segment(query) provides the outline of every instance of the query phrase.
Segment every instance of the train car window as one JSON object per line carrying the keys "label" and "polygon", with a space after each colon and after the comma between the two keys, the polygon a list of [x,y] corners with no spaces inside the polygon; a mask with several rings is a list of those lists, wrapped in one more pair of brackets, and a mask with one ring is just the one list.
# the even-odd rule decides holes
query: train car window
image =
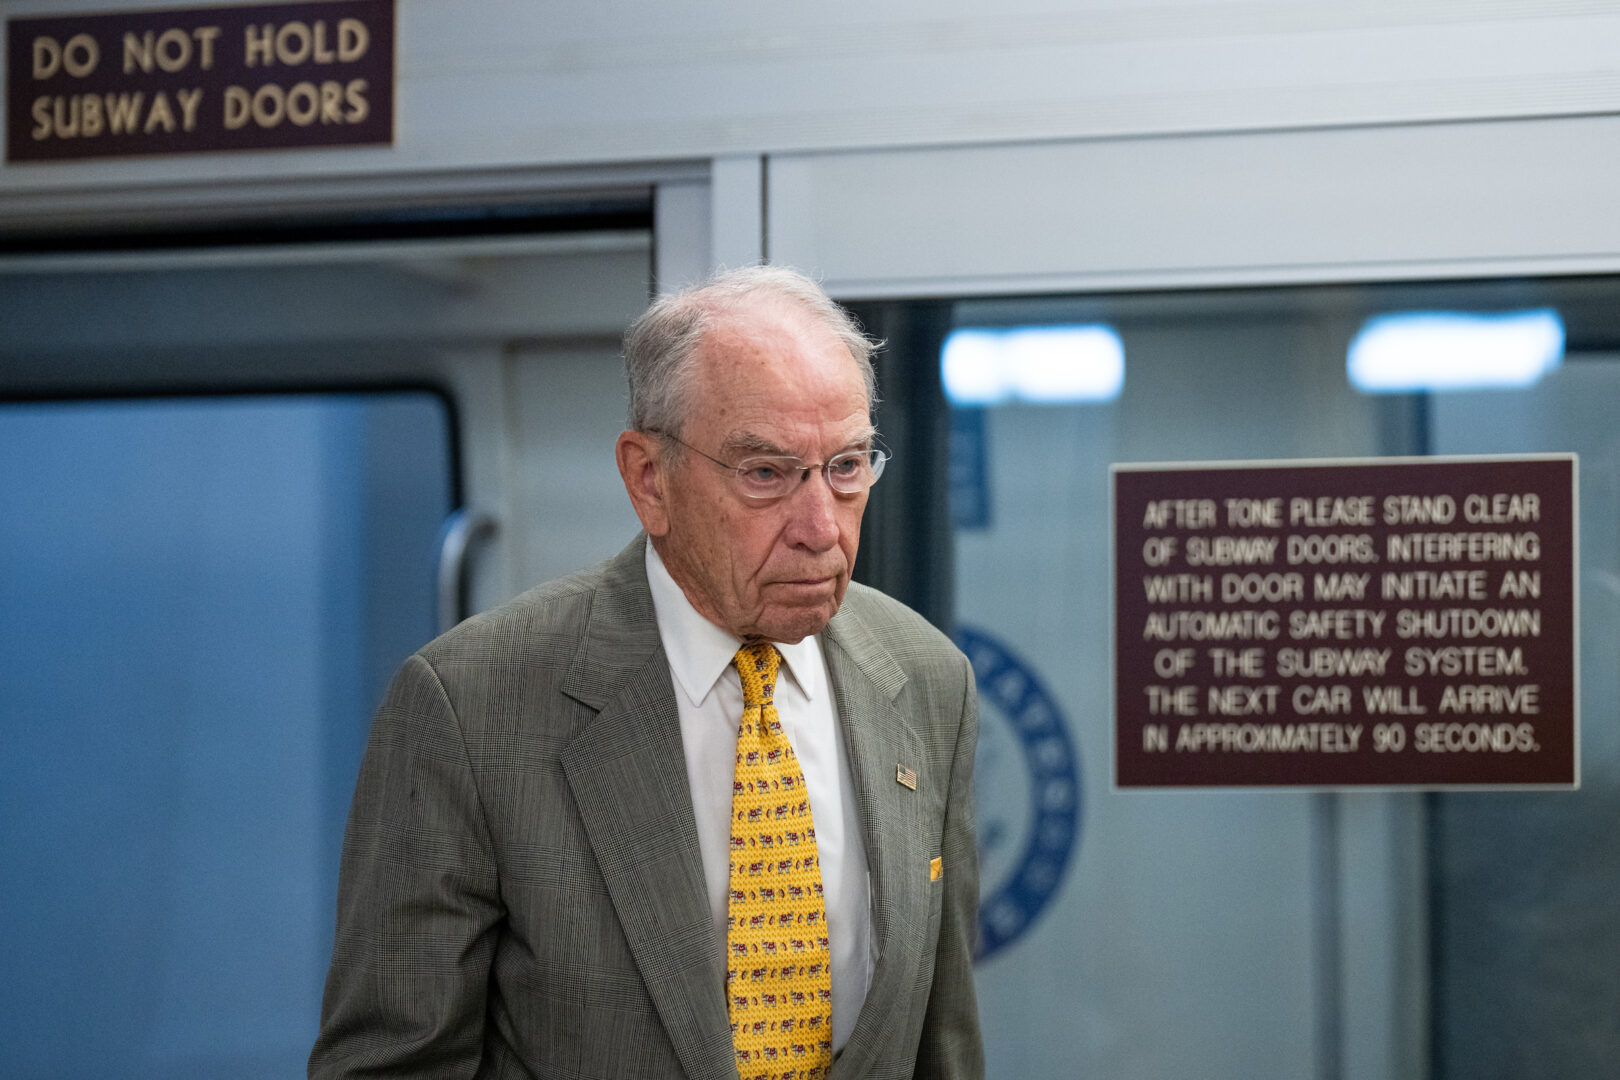
{"label": "train car window", "polygon": [[[981,730],[977,780],[982,902],[978,983],[990,1075],[1253,1078],[1584,1076],[1610,1072],[1620,1044],[1612,1018],[1620,1011],[1620,910],[1609,900],[1620,888],[1619,674],[1609,662],[1620,634],[1620,436],[1611,416],[1620,391],[1620,280],[1571,278],[860,303],[857,313],[889,341],[880,424],[896,451],[895,479],[874,490],[871,578],[953,630],[980,666]],[[1581,789],[1573,792],[1113,791],[1110,463],[1570,452],[1580,454]],[[1426,337],[1422,359],[1351,365],[1352,344],[1407,326],[1426,332],[1441,324],[1464,331],[1462,352]],[[1108,349],[1075,353],[1060,375],[1031,343],[1074,334],[1077,327]],[[1520,332],[1530,352],[1497,357],[1494,330]]]}
{"label": "train car window", "polygon": [[5,782],[0,787],[0,907],[7,930],[0,1004],[8,1033],[0,1042],[0,1076],[32,1077],[300,1076],[315,1030],[331,939],[341,832],[371,713],[393,668],[432,634],[437,535],[454,497],[446,402],[425,391],[9,403],[0,406],[0,666],[4,671]]}

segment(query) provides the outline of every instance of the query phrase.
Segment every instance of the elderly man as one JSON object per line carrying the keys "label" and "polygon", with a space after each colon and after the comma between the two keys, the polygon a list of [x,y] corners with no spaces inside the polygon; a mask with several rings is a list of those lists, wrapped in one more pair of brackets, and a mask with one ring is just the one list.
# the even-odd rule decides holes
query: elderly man
{"label": "elderly man", "polygon": [[455,629],[406,661],[377,716],[353,804],[343,855],[337,939],[310,1076],[647,1077],[973,1077],[983,1073],[970,959],[978,888],[971,813],[976,704],[971,668],[945,638],[907,608],[851,581],[863,509],[888,455],[875,444],[870,343],[814,283],[788,270],[752,267],[655,303],[626,336],[632,427],[617,440],[617,464],[645,534],[602,567],[538,588]]}

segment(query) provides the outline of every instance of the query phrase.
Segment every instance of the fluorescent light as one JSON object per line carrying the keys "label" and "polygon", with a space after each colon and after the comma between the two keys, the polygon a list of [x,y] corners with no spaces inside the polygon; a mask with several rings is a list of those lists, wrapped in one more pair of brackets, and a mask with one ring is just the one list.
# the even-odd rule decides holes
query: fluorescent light
{"label": "fluorescent light", "polygon": [[1118,396],[1124,384],[1124,352],[1121,338],[1112,327],[1098,324],[1017,327],[1000,329],[964,328],[953,331],[946,339],[941,356],[942,379],[948,400],[954,405],[987,405],[1015,401],[1059,403],[1110,401]]}
{"label": "fluorescent light", "polygon": [[1367,320],[1348,349],[1347,370],[1352,386],[1369,393],[1529,387],[1562,362],[1565,329],[1557,312],[1551,308],[1487,315],[1435,312],[1414,312],[1380,316]]}

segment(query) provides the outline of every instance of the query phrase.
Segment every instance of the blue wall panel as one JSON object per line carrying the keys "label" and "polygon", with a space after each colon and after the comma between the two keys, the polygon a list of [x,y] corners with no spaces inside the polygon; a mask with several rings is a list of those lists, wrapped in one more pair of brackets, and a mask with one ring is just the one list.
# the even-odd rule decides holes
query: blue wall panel
{"label": "blue wall panel", "polygon": [[0,1074],[10,1077],[227,1075],[246,1078],[297,1075],[314,1034],[330,939],[341,828],[369,717],[389,669],[432,633],[433,538],[449,505],[449,456],[443,404],[426,394],[378,396],[247,398],[11,405],[0,409],[0,747],[0,919],[6,927],[0,987]]}

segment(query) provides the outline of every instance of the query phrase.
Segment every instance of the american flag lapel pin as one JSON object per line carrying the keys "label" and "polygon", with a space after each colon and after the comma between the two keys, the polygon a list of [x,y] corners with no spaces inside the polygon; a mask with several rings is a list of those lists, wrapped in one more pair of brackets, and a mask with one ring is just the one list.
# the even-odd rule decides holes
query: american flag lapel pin
{"label": "american flag lapel pin", "polygon": [[897,770],[896,779],[898,783],[910,790],[915,791],[917,786],[917,777],[915,771],[902,765],[897,764]]}

